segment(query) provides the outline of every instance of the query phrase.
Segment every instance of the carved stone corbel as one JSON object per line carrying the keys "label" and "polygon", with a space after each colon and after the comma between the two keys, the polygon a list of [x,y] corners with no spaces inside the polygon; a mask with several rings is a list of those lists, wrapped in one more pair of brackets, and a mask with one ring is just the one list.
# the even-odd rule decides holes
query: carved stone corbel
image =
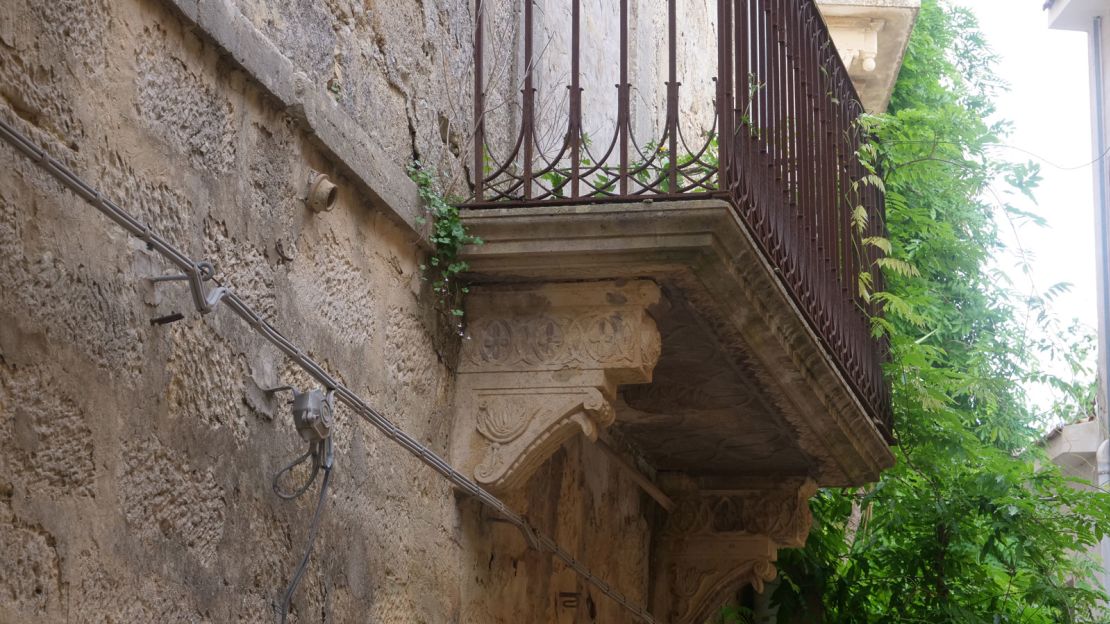
{"label": "carved stone corbel", "polygon": [[758,591],[776,576],[775,562],[779,548],[803,546],[812,521],[807,501],[817,489],[812,480],[804,480],[764,489],[699,490],[691,488],[676,494],[676,508],[668,518],[655,552],[655,612],[674,624],[700,624],[706,620],[743,586],[750,584]]}
{"label": "carved stone corbel", "polygon": [[471,337],[463,345],[458,377],[455,418],[451,442],[451,461],[490,490],[506,490],[522,483],[568,439],[580,431],[592,440],[615,420],[612,402],[619,384],[647,383],[660,353],[660,336],[647,308],[660,302],[659,288],[651,281],[630,281],[514,286],[473,287],[466,303]]}

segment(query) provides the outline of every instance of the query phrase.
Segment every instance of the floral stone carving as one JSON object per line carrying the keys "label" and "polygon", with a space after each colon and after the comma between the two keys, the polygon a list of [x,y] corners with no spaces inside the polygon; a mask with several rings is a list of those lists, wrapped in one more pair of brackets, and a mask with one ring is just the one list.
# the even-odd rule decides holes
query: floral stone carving
{"label": "floral stone carving", "polygon": [[660,354],[660,337],[648,308],[660,302],[658,286],[647,281],[531,285],[526,287],[490,286],[472,288],[467,301],[467,316],[470,320],[470,339],[463,343],[451,447],[452,461],[485,487],[500,491],[520,484],[568,439],[580,432],[593,439],[615,419],[612,404],[618,385],[650,382],[652,370]]}

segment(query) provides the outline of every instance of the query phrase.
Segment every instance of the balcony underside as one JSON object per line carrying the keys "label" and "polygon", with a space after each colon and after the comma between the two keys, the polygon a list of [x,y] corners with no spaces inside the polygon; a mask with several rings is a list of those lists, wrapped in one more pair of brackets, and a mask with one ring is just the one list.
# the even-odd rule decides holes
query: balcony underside
{"label": "balcony underside", "polygon": [[657,285],[662,297],[648,308],[663,344],[650,383],[620,385],[614,401],[615,419],[613,426],[657,471],[684,473],[710,488],[742,479],[808,477],[823,486],[849,486],[873,481],[894,462],[884,434],[854,392],[727,201],[715,199],[474,210],[463,210],[466,226],[486,243],[466,250],[474,282],[485,285],[574,283],[607,280],[649,280]]}

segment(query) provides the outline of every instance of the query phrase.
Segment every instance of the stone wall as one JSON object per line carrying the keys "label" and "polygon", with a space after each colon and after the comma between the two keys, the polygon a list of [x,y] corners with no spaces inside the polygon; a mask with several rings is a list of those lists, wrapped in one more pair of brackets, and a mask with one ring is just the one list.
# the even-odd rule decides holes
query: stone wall
{"label": "stone wall", "polygon": [[[11,0],[0,9],[0,114],[110,197],[196,257],[208,258],[248,302],[271,317],[283,332],[412,435],[444,453],[453,410],[452,368],[459,347],[439,324],[418,270],[422,257],[417,234],[393,215],[419,210],[416,205],[382,205],[381,196],[404,196],[403,166],[416,155],[465,187],[457,152],[465,150],[459,113],[468,107],[469,11],[466,2],[429,3],[412,0],[201,3],[229,7],[255,28],[228,40],[268,39],[314,89],[330,93],[338,112],[290,109],[242,59],[229,56],[171,0]],[[5,144],[0,151],[0,517],[0,622],[264,622],[302,550],[313,499],[282,503],[270,490],[271,475],[302,451],[283,401],[268,398],[261,388],[309,380],[225,309],[200,318],[181,284],[151,285],[145,278],[172,272],[166,264]],[[293,622],[627,622],[605,597],[589,593],[575,577],[545,556],[526,551],[524,541],[395,445],[339,408],[336,469],[318,544],[296,600]],[[653,507],[596,448],[573,441],[509,501],[634,598],[646,601],[645,553]],[[347,116],[375,145],[365,157],[383,166],[376,173],[333,157],[341,150],[302,120],[321,114]],[[340,187],[336,209],[316,215],[300,199],[312,171],[327,172]],[[149,319],[174,312],[187,313],[180,323],[152,326]],[[581,593],[577,607],[559,607],[558,593]],[[365,179],[389,183],[367,190]]]}
{"label": "stone wall", "polygon": [[[619,3],[608,0],[586,0],[581,7],[581,82],[583,89],[583,129],[595,144],[593,148],[599,158],[615,134],[616,127],[620,48],[619,35]],[[665,2],[629,2],[629,80],[631,84],[630,109],[634,139],[642,146],[650,141],[658,142],[665,130],[668,71],[667,6]],[[676,4],[677,39],[676,62],[680,90],[682,131],[694,149],[700,148],[694,143],[713,127],[717,54],[717,0],[685,0]],[[571,64],[571,3],[566,0],[546,0],[537,4],[537,99],[544,113],[540,131],[550,136],[564,131],[568,107],[567,96]]]}

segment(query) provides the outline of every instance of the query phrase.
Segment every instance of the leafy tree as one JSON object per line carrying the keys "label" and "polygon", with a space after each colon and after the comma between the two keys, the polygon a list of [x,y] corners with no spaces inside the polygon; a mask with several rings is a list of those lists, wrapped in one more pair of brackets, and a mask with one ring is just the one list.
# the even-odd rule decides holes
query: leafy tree
{"label": "leafy tree", "polygon": [[863,120],[877,140],[865,155],[884,176],[891,257],[913,270],[889,271],[887,291],[874,294],[886,312],[874,321],[876,333],[888,336],[893,354],[887,372],[894,394],[897,465],[872,486],[857,490],[820,492],[813,501],[815,524],[805,549],[784,552],[779,564],[782,581],[772,600],[780,606],[779,621],[840,623],[939,622],[1030,623],[1097,622],[1100,594],[1090,580],[1091,565],[1077,556],[1110,530],[1110,495],[1078,490],[1045,459],[1038,445],[1038,415],[1025,389],[1034,383],[1049,383],[1087,402],[1071,415],[1090,409],[1088,386],[1040,373],[1036,354],[1050,348],[1085,375],[1085,342],[1075,349],[1030,331],[1029,325],[1054,323],[1044,310],[1059,286],[1033,299],[1017,294],[991,260],[1003,251],[998,222],[1038,220],[997,197],[991,185],[1004,184],[1015,194],[1030,194],[1039,177],[1036,165],[1006,162],[993,149],[1007,128],[984,121],[994,112],[992,98],[1003,86],[991,71],[994,59],[970,12],[931,0],[924,1],[887,115]]}

